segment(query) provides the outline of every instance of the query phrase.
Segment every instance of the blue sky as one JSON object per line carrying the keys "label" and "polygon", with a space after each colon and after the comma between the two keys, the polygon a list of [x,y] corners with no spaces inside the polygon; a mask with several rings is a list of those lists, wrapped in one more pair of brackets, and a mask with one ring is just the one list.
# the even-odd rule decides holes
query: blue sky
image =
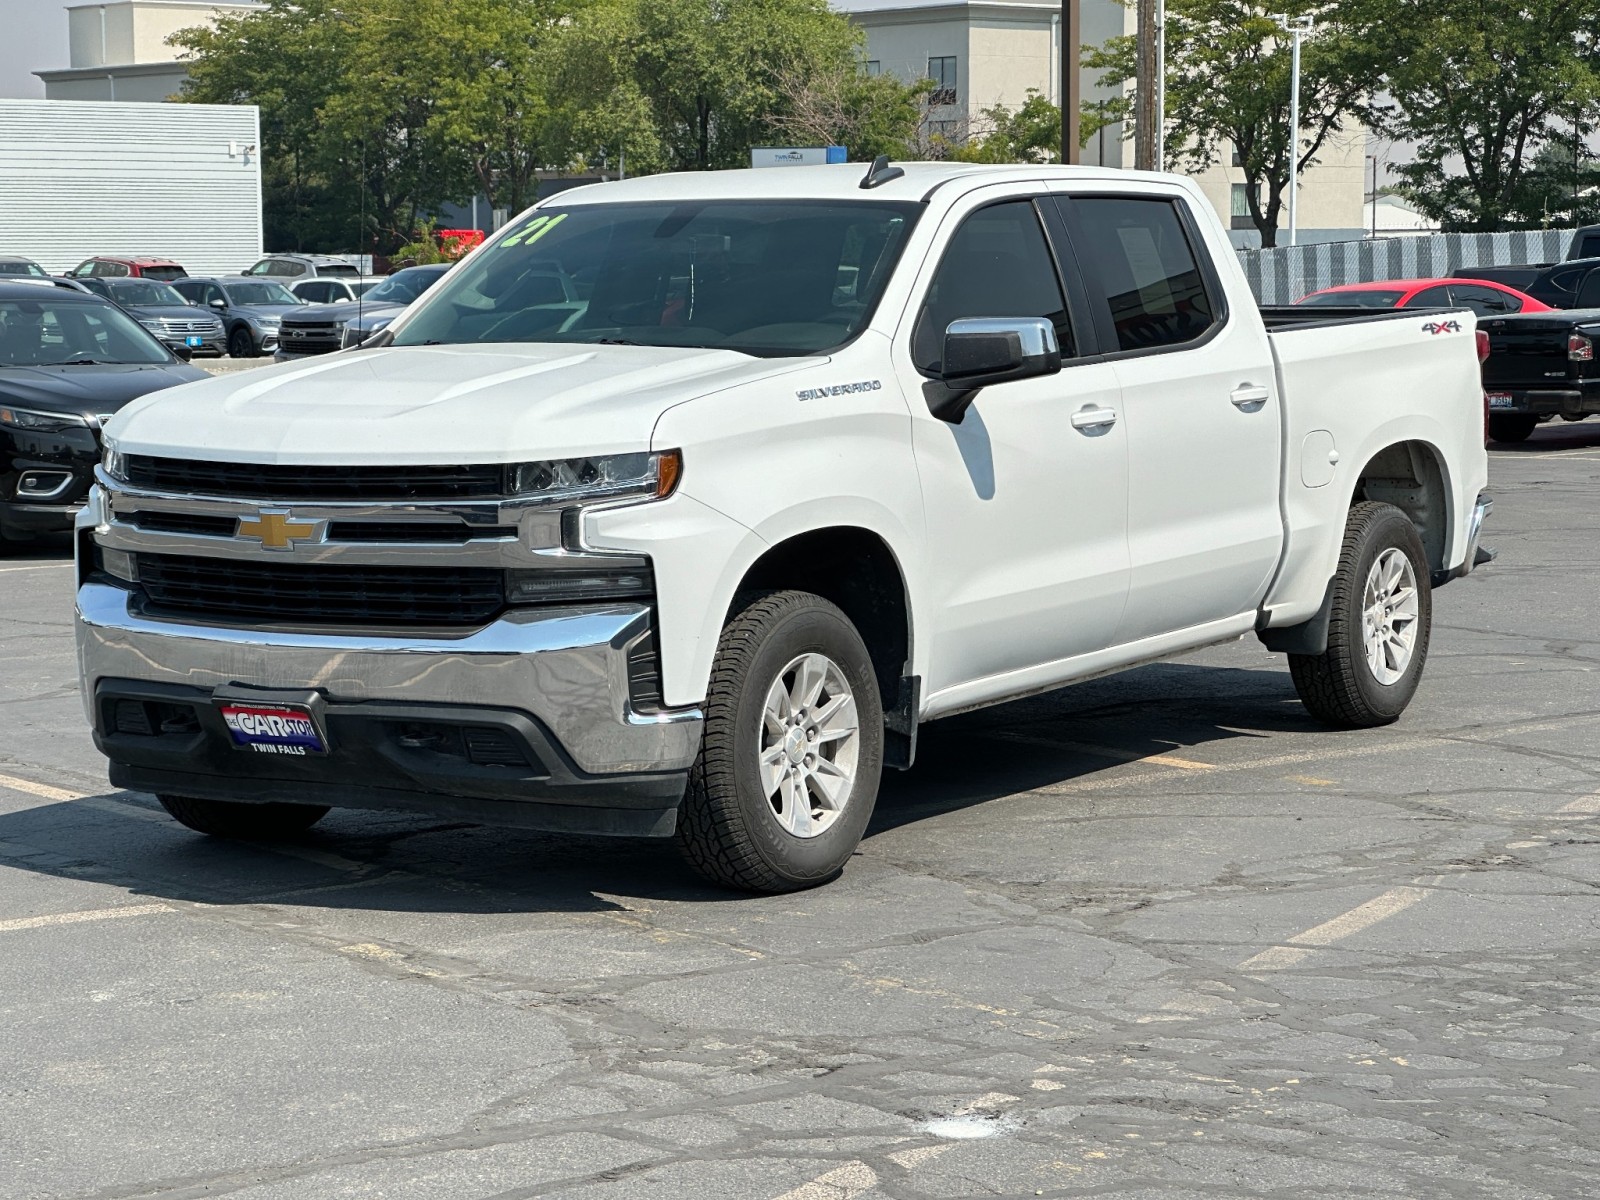
{"label": "blue sky", "polygon": [[68,63],[68,26],[64,3],[60,0],[0,0],[0,30],[6,31],[0,39],[0,98],[43,99],[43,83],[31,73],[37,70],[67,67]]}

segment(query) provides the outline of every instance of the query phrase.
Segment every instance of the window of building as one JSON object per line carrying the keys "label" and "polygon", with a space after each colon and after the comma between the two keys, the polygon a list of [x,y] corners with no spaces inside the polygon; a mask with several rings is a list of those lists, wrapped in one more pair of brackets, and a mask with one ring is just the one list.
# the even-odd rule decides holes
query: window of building
{"label": "window of building", "polygon": [[1255,225],[1250,213],[1248,198],[1248,185],[1243,183],[1233,183],[1231,187],[1230,224],[1231,229],[1254,229]]}
{"label": "window of building", "polygon": [[1191,342],[1201,337],[1216,323],[1216,310],[1174,201],[1112,197],[1084,197],[1075,201],[1086,244],[1078,247],[1086,272],[1103,283],[1121,350],[1150,350]]}
{"label": "window of building", "polygon": [[957,56],[929,57],[927,76],[935,84],[928,101],[932,105],[946,105],[955,104],[957,100]]}
{"label": "window of building", "polygon": [[875,77],[882,74],[881,60],[867,60],[864,65],[865,74],[870,77]]}

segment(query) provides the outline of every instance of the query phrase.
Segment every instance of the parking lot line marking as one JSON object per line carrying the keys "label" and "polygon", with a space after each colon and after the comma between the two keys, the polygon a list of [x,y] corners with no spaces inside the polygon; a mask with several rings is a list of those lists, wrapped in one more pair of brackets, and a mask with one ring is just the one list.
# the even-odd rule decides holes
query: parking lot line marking
{"label": "parking lot line marking", "polygon": [[1141,763],[1145,762],[1191,770],[1216,770],[1216,765],[1166,754],[1147,754],[1136,751],[1085,743],[1062,741],[1003,731],[982,735],[1010,741],[1079,753],[1125,763]]}
{"label": "parking lot line marking", "polygon": [[83,799],[83,793],[71,791],[8,775],[0,775],[0,787],[58,801]]}
{"label": "parking lot line marking", "polygon": [[1600,813],[1600,792],[1591,795],[1578,798],[1558,809],[1558,813],[1579,815],[1583,815]]}
{"label": "parking lot line marking", "polygon": [[1288,781],[1310,786],[1322,787],[1338,785],[1336,781],[1308,775],[1289,775],[1284,777]]}
{"label": "parking lot line marking", "polygon": [[1270,970],[1295,965],[1310,955],[1315,948],[1324,947],[1362,931],[1413,906],[1432,894],[1431,889],[1415,887],[1396,887],[1330,920],[1290,937],[1285,945],[1272,947],[1244,961],[1239,968],[1247,970]]}
{"label": "parking lot line marking", "polygon": [[776,1200],[849,1200],[876,1186],[878,1179],[876,1173],[864,1162],[852,1161],[830,1171],[776,1198]]}
{"label": "parking lot line marking", "polygon": [[6,573],[47,569],[60,569],[72,567],[73,563],[44,563],[0,568],[0,573]]}
{"label": "parking lot line marking", "polygon": [[887,1154],[885,1158],[904,1169],[909,1170],[942,1154],[949,1149],[949,1145],[932,1145],[912,1148]]}
{"label": "parking lot line marking", "polygon": [[72,912],[0,921],[0,932],[4,932],[142,916],[175,911],[170,905],[157,903],[126,906],[103,909]]}

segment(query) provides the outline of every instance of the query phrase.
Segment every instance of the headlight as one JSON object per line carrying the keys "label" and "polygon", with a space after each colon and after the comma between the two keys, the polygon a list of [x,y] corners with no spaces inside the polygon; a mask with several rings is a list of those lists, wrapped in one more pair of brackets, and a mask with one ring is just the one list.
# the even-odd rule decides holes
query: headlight
{"label": "headlight", "polygon": [[276,329],[280,327],[281,323],[281,318],[275,317],[260,317],[256,319],[256,324],[265,329]]}
{"label": "headlight", "polygon": [[549,500],[553,502],[635,496],[659,499],[670,495],[677,485],[682,469],[681,452],[674,450],[658,453],[640,453],[515,464],[508,468],[508,490],[512,496]]}
{"label": "headlight", "polygon": [[44,432],[67,432],[88,427],[87,418],[71,414],[42,412],[0,405],[0,426]]}
{"label": "headlight", "polygon": [[165,331],[164,323],[158,319],[139,319],[138,322],[141,326],[155,333],[161,333]]}
{"label": "headlight", "polygon": [[122,482],[126,482],[126,473],[124,456],[118,447],[116,443],[102,434],[102,468],[107,475],[113,479]]}

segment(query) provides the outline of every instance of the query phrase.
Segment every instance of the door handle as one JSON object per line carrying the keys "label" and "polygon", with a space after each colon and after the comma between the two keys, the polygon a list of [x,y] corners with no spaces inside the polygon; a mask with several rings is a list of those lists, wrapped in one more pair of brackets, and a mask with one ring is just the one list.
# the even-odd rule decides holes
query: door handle
{"label": "door handle", "polygon": [[1104,428],[1114,425],[1117,419],[1117,412],[1108,408],[1083,408],[1071,416],[1071,423],[1074,428],[1081,430],[1088,430]]}
{"label": "door handle", "polygon": [[1250,412],[1259,411],[1270,398],[1270,390],[1262,386],[1245,384],[1235,389],[1230,396],[1232,404],[1243,411]]}

